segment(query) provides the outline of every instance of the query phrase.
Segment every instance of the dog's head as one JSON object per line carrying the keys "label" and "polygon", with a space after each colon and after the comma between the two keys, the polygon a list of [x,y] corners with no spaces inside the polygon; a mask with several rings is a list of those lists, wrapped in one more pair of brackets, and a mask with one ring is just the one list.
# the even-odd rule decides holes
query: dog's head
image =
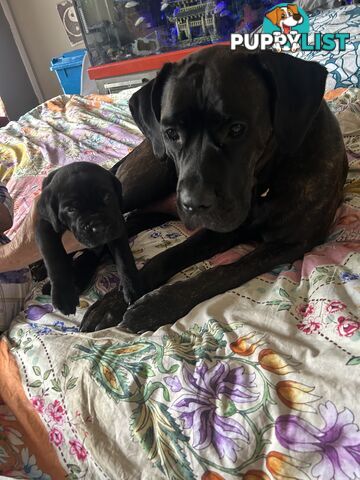
{"label": "dog's head", "polygon": [[264,16],[269,19],[273,24],[281,28],[286,30],[286,27],[290,28],[302,23],[303,19],[302,15],[299,13],[298,6],[294,4],[290,4],[285,7],[277,7],[273,9]]}
{"label": "dog's head", "polygon": [[319,108],[324,91],[326,70],[318,64],[299,60],[290,56],[271,52],[249,53],[243,50],[232,52],[226,47],[218,46],[201,50],[177,64],[166,64],[157,77],[131,97],[130,106],[133,117],[144,134],[151,140],[155,156],[168,157],[174,161],[178,173],[177,196],[179,215],[189,228],[203,227],[217,231],[232,231],[245,221],[249,213],[252,197],[258,174],[274,153],[274,144],[290,155],[298,150]]}
{"label": "dog's head", "polygon": [[85,162],[77,162],[54,171],[44,180],[42,193],[39,203],[39,212],[42,217],[50,222],[56,232],[61,232],[67,229],[71,231],[79,242],[90,249],[106,243],[119,237],[125,233],[125,228],[121,213],[122,190],[119,180],[111,173],[98,165]]}

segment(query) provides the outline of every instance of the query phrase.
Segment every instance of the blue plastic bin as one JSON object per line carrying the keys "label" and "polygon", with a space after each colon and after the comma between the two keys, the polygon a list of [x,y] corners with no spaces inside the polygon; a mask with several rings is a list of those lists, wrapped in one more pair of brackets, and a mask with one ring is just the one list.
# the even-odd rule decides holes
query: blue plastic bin
{"label": "blue plastic bin", "polygon": [[62,56],[51,59],[50,70],[55,72],[65,94],[80,94],[81,86],[81,76],[82,64],[86,49],[80,49],[64,53]]}

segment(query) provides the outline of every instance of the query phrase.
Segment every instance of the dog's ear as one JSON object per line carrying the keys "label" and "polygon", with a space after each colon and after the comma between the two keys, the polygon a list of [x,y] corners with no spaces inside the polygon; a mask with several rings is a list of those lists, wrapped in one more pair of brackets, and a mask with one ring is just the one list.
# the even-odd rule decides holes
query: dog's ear
{"label": "dog's ear", "polygon": [[39,200],[37,205],[37,209],[38,213],[41,217],[49,222],[52,226],[55,232],[60,233],[64,230],[63,226],[58,217],[59,211],[59,207],[58,200],[51,187],[51,183],[56,173],[56,169],[48,175],[44,180],[42,184],[42,192]]}
{"label": "dog's ear", "polygon": [[292,13],[296,15],[299,14],[298,6],[295,4],[289,4],[291,5],[287,5],[287,7]]}
{"label": "dog's ear", "polygon": [[281,18],[281,8],[279,7],[277,7],[270,11],[271,12],[266,13],[265,17],[271,21],[274,25],[279,25],[279,22]]}
{"label": "dog's ear", "polygon": [[118,199],[119,205],[122,212],[123,201],[122,190],[122,185],[119,179],[114,175],[112,175],[112,179],[114,190],[115,193]]}
{"label": "dog's ear", "polygon": [[167,63],[163,67],[155,79],[150,81],[130,98],[129,105],[132,115],[136,123],[142,132],[151,142],[155,156],[161,159],[165,157],[165,148],[160,129],[161,104],[161,100],[164,86],[169,76],[173,66],[171,63]]}
{"label": "dog's ear", "polygon": [[324,95],[327,72],[326,68],[317,63],[301,60],[287,54],[264,51],[257,54],[269,84],[273,105],[273,119],[274,131],[280,147],[284,152],[290,153],[296,151],[302,143],[308,130],[319,110]]}

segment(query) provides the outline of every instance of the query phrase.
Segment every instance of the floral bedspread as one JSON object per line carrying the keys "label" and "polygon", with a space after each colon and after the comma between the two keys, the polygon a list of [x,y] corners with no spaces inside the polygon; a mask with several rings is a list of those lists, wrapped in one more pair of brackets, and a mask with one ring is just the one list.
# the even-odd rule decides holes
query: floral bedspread
{"label": "floral bedspread", "polygon": [[[118,283],[113,265],[101,267],[93,286],[82,296],[76,315],[65,318],[52,307],[50,297],[41,294],[41,284],[35,285],[24,312],[15,319],[9,331],[0,342],[0,473],[6,477],[41,479],[124,479],[279,480],[292,479],[349,480],[360,479],[360,408],[358,396],[360,385],[360,90],[354,89],[329,93],[328,98],[342,125],[351,168],[345,191],[345,198],[327,242],[291,265],[285,265],[242,286],[201,304],[174,325],[140,335],[132,335],[115,328],[90,334],[79,334],[78,327],[86,307]],[[110,165],[139,141],[139,134],[131,122],[125,107],[126,99],[120,97],[84,99],[77,97],[60,97],[44,105],[17,124],[12,123],[0,136],[1,147],[9,156],[2,175],[11,177],[9,183],[18,203],[19,218],[25,215],[32,197],[39,189],[39,177],[54,165],[85,158]],[[185,239],[188,234],[179,222],[170,223],[142,233],[132,240],[132,248],[139,266],[158,252]],[[172,281],[188,278],[201,270],[233,261],[248,251],[249,246],[241,246],[179,273]]]}

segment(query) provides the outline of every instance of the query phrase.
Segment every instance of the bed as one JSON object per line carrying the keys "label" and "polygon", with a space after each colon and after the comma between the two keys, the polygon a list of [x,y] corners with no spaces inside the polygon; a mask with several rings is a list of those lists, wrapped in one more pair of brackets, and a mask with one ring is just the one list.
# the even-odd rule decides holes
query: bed
{"label": "bed", "polygon": [[[14,320],[8,332],[0,338],[0,474],[4,477],[39,479],[132,479],[273,480],[298,479],[343,480],[360,478],[360,406],[358,401],[360,352],[360,88],[343,86],[328,91],[326,97],[342,128],[350,166],[343,202],[326,241],[293,264],[284,265],[235,289],[201,304],[174,325],[140,335],[133,335],[116,328],[88,334],[79,333],[79,325],[87,307],[117,285],[115,266],[110,264],[100,267],[92,286],[82,295],[77,314],[66,318],[53,308],[50,297],[42,294],[42,283],[35,284],[23,310]],[[131,118],[127,105],[131,90],[112,96],[61,96],[43,104],[0,131],[0,180],[6,181],[15,201],[16,221],[9,235],[14,235],[29,211],[32,200],[40,191],[42,179],[54,168],[73,161],[89,160],[109,168],[143,139]],[[154,255],[185,239],[189,234],[181,224],[174,221],[140,234],[130,242],[139,268]],[[181,272],[171,282],[188,278],[205,269],[234,261],[250,250],[250,246],[242,245]]]}

